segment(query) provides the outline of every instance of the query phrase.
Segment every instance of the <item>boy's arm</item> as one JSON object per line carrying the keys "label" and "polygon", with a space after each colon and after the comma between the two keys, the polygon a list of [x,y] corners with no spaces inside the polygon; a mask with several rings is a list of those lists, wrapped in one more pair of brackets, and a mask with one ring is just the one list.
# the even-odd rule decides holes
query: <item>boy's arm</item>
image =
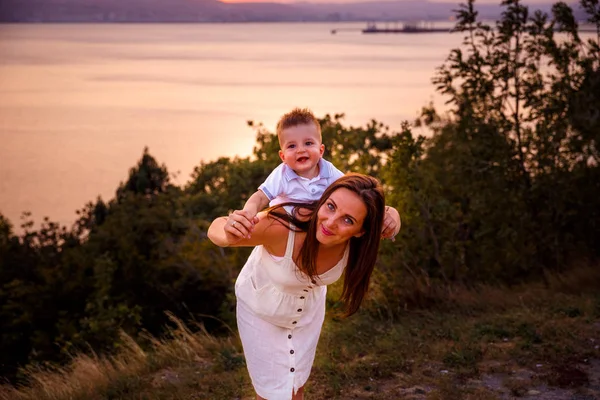
{"label": "boy's arm", "polygon": [[248,199],[244,206],[242,211],[247,212],[250,216],[254,217],[261,211],[267,207],[269,203],[269,200],[262,190],[259,189]]}
{"label": "boy's arm", "polygon": [[236,224],[236,229],[230,230],[229,234],[240,240],[244,238],[250,238],[254,229],[255,224],[258,223],[257,214],[268,206],[269,200],[262,190],[259,189],[248,199],[242,210],[237,210],[233,212],[242,218],[244,223]]}
{"label": "boy's arm", "polygon": [[240,232],[233,232],[239,239],[244,238],[249,238],[254,227],[257,222],[256,215],[268,206],[270,199],[273,199],[279,193],[281,183],[283,179],[282,175],[283,173],[284,164],[282,163],[271,172],[264,182],[260,185],[258,190],[247,200],[242,210],[242,217],[246,219],[249,224],[245,224],[247,227],[238,226]]}
{"label": "boy's arm", "polygon": [[394,241],[396,236],[400,230],[401,226],[401,221],[399,213],[395,208],[390,206],[385,206],[385,212],[382,233],[382,237]]}

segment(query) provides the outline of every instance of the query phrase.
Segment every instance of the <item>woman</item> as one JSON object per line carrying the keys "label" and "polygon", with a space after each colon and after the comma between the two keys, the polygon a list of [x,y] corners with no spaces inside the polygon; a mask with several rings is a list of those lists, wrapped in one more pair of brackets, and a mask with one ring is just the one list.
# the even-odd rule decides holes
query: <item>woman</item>
{"label": "woman", "polygon": [[[217,246],[256,246],[238,277],[235,286],[237,301],[237,322],[249,373],[258,399],[302,399],[304,386],[310,374],[325,313],[326,286],[338,280],[345,270],[342,297],[348,316],[357,311],[367,290],[371,274],[374,267],[380,240],[385,209],[384,196],[380,183],[372,177],[358,174],[349,174],[340,178],[327,188],[320,200],[312,204],[295,204],[295,215],[290,216],[281,205],[259,214],[257,223],[252,227],[241,210],[217,219],[209,227],[208,236]],[[253,234],[241,240],[238,233],[241,228]],[[400,227],[399,214],[390,207],[393,217]]]}

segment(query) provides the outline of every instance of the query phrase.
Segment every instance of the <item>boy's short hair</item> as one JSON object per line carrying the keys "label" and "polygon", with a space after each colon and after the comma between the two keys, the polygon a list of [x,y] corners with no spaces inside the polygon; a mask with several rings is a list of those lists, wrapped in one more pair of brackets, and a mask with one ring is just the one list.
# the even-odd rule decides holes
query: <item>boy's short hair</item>
{"label": "boy's short hair", "polygon": [[278,122],[276,127],[276,131],[280,145],[281,147],[281,135],[283,130],[292,127],[299,125],[314,123],[317,129],[318,134],[321,141],[321,127],[319,122],[312,112],[312,111],[307,108],[295,108],[282,116]]}

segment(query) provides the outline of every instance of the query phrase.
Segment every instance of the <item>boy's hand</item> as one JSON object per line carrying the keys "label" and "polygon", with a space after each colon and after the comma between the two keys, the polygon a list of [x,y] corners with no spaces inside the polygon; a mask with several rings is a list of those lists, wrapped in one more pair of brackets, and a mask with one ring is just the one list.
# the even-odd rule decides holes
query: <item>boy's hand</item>
{"label": "boy's hand", "polygon": [[386,239],[390,239],[395,242],[395,237],[398,233],[400,229],[401,223],[399,214],[397,210],[393,207],[385,206],[385,212],[382,231],[382,238]]}
{"label": "boy's hand", "polygon": [[249,239],[254,228],[254,226],[259,220],[255,213],[253,214],[250,212],[242,210],[234,210],[229,216],[224,228],[226,235],[236,238],[238,241],[245,238]]}

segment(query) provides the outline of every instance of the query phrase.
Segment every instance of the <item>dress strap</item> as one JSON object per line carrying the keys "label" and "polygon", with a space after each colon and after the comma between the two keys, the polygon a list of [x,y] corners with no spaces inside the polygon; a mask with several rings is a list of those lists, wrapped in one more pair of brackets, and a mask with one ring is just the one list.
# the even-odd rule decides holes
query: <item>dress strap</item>
{"label": "dress strap", "polygon": [[294,225],[290,224],[290,229],[289,231],[287,244],[286,251],[284,257],[291,259],[293,255],[294,246],[295,238],[295,234],[296,234]]}

